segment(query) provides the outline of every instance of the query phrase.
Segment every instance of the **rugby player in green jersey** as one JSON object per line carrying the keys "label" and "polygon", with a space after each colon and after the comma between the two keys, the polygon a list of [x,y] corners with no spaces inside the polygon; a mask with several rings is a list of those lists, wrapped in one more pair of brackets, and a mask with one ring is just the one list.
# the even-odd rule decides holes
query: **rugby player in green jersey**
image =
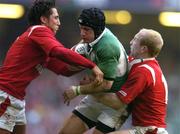
{"label": "rugby player in green jersey", "polygon": [[[124,83],[127,77],[128,67],[128,62],[127,55],[121,43],[118,39],[109,29],[105,27],[105,18],[104,14],[100,9],[94,8],[84,9],[80,15],[78,19],[80,30],[81,42],[71,49],[75,51],[86,57],[94,62],[101,69],[104,74],[104,79],[101,85],[94,84],[92,80],[94,79],[92,75],[85,77],[79,86],[72,86],[64,92],[64,99],[65,103],[69,104],[70,100],[74,98],[79,95],[88,95],[82,99],[79,105],[75,107],[75,108],[70,116],[64,124],[64,125],[58,134],[81,134],[93,127],[95,127],[94,134],[106,133],[114,131],[120,126],[122,125],[121,118],[122,111],[119,111],[119,100],[115,98],[111,99],[111,96],[113,96],[115,91],[114,89],[120,89],[121,83]],[[125,113],[126,111],[122,112]]]}

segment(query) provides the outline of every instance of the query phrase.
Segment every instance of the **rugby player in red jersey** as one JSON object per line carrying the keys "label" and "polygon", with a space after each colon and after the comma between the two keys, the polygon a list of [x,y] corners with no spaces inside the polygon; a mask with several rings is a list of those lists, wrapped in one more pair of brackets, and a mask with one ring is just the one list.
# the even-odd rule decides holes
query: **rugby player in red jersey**
{"label": "rugby player in red jersey", "polygon": [[55,6],[55,1],[50,1],[36,0],[33,5],[30,9],[28,16],[30,27],[14,41],[12,45],[8,51],[6,57],[2,66],[0,69],[0,134],[25,134],[26,123],[25,112],[25,101],[24,99],[26,94],[25,90],[29,83],[38,76],[39,76],[42,71],[44,67],[53,68],[48,64],[51,59],[59,59],[60,63],[58,69],[59,73],[64,73],[63,67],[65,63],[77,66],[81,66],[87,68],[92,69],[96,78],[95,80],[97,84],[102,82],[103,78],[103,74],[99,68],[92,62],[78,54],[69,49],[65,48],[55,37],[55,35],[60,25],[59,15]]}
{"label": "rugby player in red jersey", "polygon": [[130,62],[130,70],[127,81],[125,83],[116,94],[120,100],[119,103],[120,107],[131,104],[132,112],[132,122],[133,128],[110,133],[111,134],[167,134],[169,133],[165,130],[166,126],[166,113],[168,97],[168,90],[167,83],[164,76],[162,71],[156,58],[160,52],[163,46],[163,40],[161,36],[158,32],[151,29],[141,29],[134,37],[130,44],[131,51],[130,55],[136,58]]}

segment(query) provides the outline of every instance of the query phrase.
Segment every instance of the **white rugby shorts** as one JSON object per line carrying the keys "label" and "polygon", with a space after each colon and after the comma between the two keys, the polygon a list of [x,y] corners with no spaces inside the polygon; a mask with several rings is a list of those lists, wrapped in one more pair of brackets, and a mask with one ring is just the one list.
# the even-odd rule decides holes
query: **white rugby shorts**
{"label": "white rugby shorts", "polygon": [[25,100],[20,100],[10,95],[5,92],[0,90],[0,128],[7,130],[11,132],[12,132],[15,125],[22,125],[26,124],[25,109]]}
{"label": "white rugby shorts", "polygon": [[121,114],[120,112],[119,114],[119,112],[115,110],[110,107],[104,105],[104,104],[97,102],[95,98],[93,96],[89,95],[87,96],[81,100],[80,104],[79,105],[75,107],[75,111],[76,110],[84,116],[92,121],[97,122],[99,121],[104,124],[110,127],[111,128],[118,128],[120,124],[119,125]]}

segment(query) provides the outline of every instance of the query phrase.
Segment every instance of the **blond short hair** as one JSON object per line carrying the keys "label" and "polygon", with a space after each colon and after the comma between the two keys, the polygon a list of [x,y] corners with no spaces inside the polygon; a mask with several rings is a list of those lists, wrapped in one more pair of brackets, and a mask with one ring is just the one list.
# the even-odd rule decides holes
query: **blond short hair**
{"label": "blond short hair", "polygon": [[158,56],[162,48],[164,43],[163,44],[163,40],[162,37],[160,33],[156,31],[151,29],[146,29],[144,28],[140,30],[141,33],[142,31],[143,35],[141,39],[141,45],[144,45],[148,47],[149,54],[151,57],[155,57]]}

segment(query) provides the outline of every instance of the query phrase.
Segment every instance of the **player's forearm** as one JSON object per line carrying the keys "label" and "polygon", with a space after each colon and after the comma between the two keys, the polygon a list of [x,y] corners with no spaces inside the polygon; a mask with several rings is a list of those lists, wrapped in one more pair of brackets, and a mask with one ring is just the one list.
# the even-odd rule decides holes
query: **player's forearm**
{"label": "player's forearm", "polygon": [[89,94],[93,94],[106,91],[110,89],[112,85],[113,82],[112,81],[108,81],[104,80],[102,84],[98,85],[94,82],[92,82],[89,84],[78,86],[73,87],[76,89],[74,89],[77,94],[78,95],[82,94],[85,95]]}
{"label": "player's forearm", "polygon": [[94,95],[94,96],[97,100],[103,104],[108,106],[119,111],[121,111],[123,107],[127,105],[128,104],[123,103],[115,93],[102,93],[100,94],[95,95],[97,94]]}
{"label": "player's forearm", "polygon": [[85,95],[90,94],[98,93],[99,92],[103,92],[105,90],[102,85],[103,84],[99,85],[96,85],[93,81],[92,83],[85,85],[81,85],[80,88],[80,93]]}
{"label": "player's forearm", "polygon": [[95,68],[95,64],[82,56],[76,53],[69,49],[67,49],[63,47],[56,47],[54,48],[53,48],[50,54],[51,57],[54,57],[64,61],[70,64],[81,66],[92,69],[94,66]]}
{"label": "player's forearm", "polygon": [[84,68],[76,66],[71,66],[71,65],[64,62],[64,61],[56,59],[57,58],[49,58],[45,65],[46,68],[52,71],[58,75],[60,74],[64,76],[72,76],[72,75],[77,73],[84,69]]}

